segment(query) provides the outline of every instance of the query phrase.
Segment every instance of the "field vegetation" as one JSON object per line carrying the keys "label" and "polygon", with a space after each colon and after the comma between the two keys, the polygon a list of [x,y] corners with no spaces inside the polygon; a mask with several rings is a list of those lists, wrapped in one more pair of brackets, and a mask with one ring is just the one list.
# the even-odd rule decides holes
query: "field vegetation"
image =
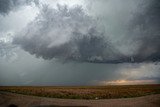
{"label": "field vegetation", "polygon": [[136,97],[148,95],[153,94],[160,94],[160,84],[156,84],[158,85],[123,85],[97,86],[35,86],[2,86],[0,87],[0,91],[10,92],[15,93],[29,95],[44,97],[58,98],[75,99],[108,99],[121,98]]}

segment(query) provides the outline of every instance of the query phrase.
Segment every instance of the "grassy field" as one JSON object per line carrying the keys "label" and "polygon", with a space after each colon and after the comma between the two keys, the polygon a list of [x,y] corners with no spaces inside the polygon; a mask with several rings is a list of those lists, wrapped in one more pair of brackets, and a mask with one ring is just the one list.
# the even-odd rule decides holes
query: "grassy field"
{"label": "grassy field", "polygon": [[0,91],[4,91],[8,92],[17,93],[21,94],[38,96],[45,97],[59,98],[80,99],[104,99],[123,98],[136,97],[148,95],[153,94],[160,94],[160,84],[156,84],[158,85],[127,85],[103,86],[72,86],[61,87],[57,86],[42,86],[38,87],[30,86],[25,86],[21,87],[15,86],[2,86],[0,87]]}

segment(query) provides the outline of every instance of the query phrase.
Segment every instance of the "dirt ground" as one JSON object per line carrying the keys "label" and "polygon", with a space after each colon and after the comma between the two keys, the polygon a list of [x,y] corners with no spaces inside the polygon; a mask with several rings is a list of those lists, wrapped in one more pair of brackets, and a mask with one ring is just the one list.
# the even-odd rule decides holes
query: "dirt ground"
{"label": "dirt ground", "polygon": [[10,93],[4,92],[0,92],[0,107],[160,107],[160,94],[154,95],[150,95],[141,97],[133,98],[129,98],[113,99],[109,99],[91,100],[86,100],[68,99],[63,99],[49,98],[39,97],[23,95]]}

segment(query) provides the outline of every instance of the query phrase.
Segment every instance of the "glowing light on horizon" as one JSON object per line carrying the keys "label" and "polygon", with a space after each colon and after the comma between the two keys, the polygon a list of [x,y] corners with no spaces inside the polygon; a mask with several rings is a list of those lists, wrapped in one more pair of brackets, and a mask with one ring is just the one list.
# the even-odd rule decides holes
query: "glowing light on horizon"
{"label": "glowing light on horizon", "polygon": [[101,81],[100,80],[99,85],[132,85],[145,84],[156,84],[156,80],[125,80],[121,79],[123,80],[108,81]]}

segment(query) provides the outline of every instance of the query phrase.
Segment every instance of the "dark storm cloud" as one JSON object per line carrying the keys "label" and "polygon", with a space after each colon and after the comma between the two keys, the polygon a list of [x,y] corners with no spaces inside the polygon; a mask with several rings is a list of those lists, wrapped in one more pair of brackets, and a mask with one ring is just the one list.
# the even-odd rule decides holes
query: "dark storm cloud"
{"label": "dark storm cloud", "polygon": [[86,14],[82,8],[82,7],[78,6],[70,8],[66,6],[57,5],[58,10],[50,8],[49,7],[45,5],[38,16],[37,16],[35,20],[29,24],[25,30],[18,36],[14,38],[14,43],[19,45],[25,50],[32,54],[34,54],[38,57],[42,57],[45,59],[49,59],[56,58],[60,59],[81,61],[90,62],[101,62],[113,60],[118,56],[119,56],[116,51],[111,45],[107,38],[105,38],[104,34],[98,27],[96,20]]}
{"label": "dark storm cloud", "polygon": [[[23,0],[16,0],[13,2],[24,2],[22,3],[11,7],[5,12],[1,10],[0,15],[1,20],[0,33],[0,85],[46,85],[95,85],[102,83],[101,85],[107,85],[105,84],[120,81],[127,81],[131,84],[139,81],[142,83],[160,83],[160,71],[159,53],[159,22],[159,13],[158,0],[86,0],[84,4],[74,0],[67,0],[66,2],[69,7],[62,5],[54,6],[58,3],[63,4],[61,1],[47,0],[40,0],[38,8],[37,6],[27,5],[33,2],[27,2]],[[78,5],[83,5],[81,6],[75,6],[73,2]],[[47,6],[43,4],[49,4]],[[68,63],[62,63],[66,61]],[[158,61],[155,63],[152,61]]]}
{"label": "dark storm cloud", "polygon": [[[141,0],[136,2],[130,1],[126,2],[129,4],[133,4],[138,8],[134,12],[130,11],[126,14],[134,16],[130,17],[123,16],[127,20],[131,20],[124,26],[127,26],[123,32],[127,32],[122,40],[120,44],[122,45],[126,45],[127,48],[133,47],[136,50],[131,53],[133,54],[127,54],[130,52],[125,51],[126,53],[123,52],[123,49],[117,49],[117,44],[114,44],[113,40],[120,37],[113,37],[109,35],[99,27],[98,21],[94,19],[90,16],[79,6],[73,6],[71,9],[66,6],[62,6],[58,5],[57,8],[59,9],[53,9],[47,6],[43,6],[43,8],[40,12],[36,19],[29,24],[18,36],[14,38],[14,42],[12,43],[19,45],[25,50],[32,54],[36,55],[38,57],[42,57],[45,59],[49,59],[56,58],[66,60],[72,60],[85,62],[100,63],[122,63],[127,62],[131,63],[144,62],[154,62],[160,60],[160,24],[159,22],[160,16],[159,12],[160,8],[160,4],[158,0],[148,1]],[[104,4],[108,2],[114,5],[117,1],[105,1]],[[130,44],[125,44],[125,41],[131,41]],[[117,29],[121,30],[121,28],[115,28],[113,31]],[[122,8],[123,2],[119,8]],[[118,16],[116,21],[119,22]],[[130,7],[126,7],[127,9]]]}
{"label": "dark storm cloud", "polygon": [[3,15],[7,14],[11,11],[17,8],[18,7],[22,6],[23,5],[30,4],[31,2],[35,2],[33,3],[38,4],[38,0],[0,0],[0,14],[4,14]]}
{"label": "dark storm cloud", "polygon": [[138,49],[134,54],[132,57],[133,57],[136,62],[153,61],[160,61],[160,4],[159,0],[152,0],[150,1],[145,3],[145,2],[140,5],[139,12],[138,12],[134,14],[134,18],[131,21],[129,32],[132,39],[133,37],[133,42],[134,42],[138,41],[139,45]]}

